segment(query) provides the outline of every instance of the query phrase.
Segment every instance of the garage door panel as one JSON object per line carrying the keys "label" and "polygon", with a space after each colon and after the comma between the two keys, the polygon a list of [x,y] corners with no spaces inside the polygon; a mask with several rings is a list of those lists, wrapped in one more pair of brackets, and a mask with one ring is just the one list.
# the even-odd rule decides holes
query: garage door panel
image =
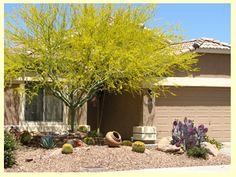
{"label": "garage door panel", "polygon": [[230,109],[230,88],[218,88],[184,87],[186,88],[171,89],[177,96],[160,97],[156,99],[155,106],[155,118],[153,123],[157,128],[158,135],[158,139],[166,134],[171,135],[172,124],[173,120],[178,119],[183,120],[185,116],[194,121],[196,125],[204,124],[209,130],[208,134],[213,137],[221,141],[230,141],[230,128],[231,124]]}
{"label": "garage door panel", "polygon": [[[214,127],[213,129],[221,130],[225,128],[229,131],[231,126],[230,121],[225,122],[221,123],[223,122],[219,120],[213,122],[215,123],[213,124],[212,125],[213,120],[211,123],[211,121],[207,121],[203,120],[204,121],[198,120],[200,121],[195,121],[195,125],[197,126],[201,124],[202,124],[208,128],[211,128],[211,130],[213,126]],[[164,126],[168,124],[169,125],[165,127],[168,129],[171,129],[172,127],[172,122],[174,121],[157,121],[159,122],[154,122],[155,125],[159,125],[156,127]]]}

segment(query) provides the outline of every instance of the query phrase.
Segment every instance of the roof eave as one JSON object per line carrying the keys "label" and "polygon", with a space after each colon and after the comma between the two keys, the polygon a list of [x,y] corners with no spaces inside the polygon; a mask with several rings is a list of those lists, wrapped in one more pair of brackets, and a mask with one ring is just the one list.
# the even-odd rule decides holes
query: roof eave
{"label": "roof eave", "polygon": [[195,52],[200,53],[205,53],[220,54],[231,54],[231,50],[229,49],[223,49],[209,48],[197,48],[195,51]]}

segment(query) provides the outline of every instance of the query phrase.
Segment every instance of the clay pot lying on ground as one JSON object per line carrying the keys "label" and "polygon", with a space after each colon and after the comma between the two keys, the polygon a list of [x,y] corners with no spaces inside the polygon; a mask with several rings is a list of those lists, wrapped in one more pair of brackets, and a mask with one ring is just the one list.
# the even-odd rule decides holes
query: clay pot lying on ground
{"label": "clay pot lying on ground", "polygon": [[108,131],[105,137],[106,144],[110,147],[118,147],[120,146],[122,141],[121,142],[121,137],[119,133],[115,131],[110,131],[109,133]]}

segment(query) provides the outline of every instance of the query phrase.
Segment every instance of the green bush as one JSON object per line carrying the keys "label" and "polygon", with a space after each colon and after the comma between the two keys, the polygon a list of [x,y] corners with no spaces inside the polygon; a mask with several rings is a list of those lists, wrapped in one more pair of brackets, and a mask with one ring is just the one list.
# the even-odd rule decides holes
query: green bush
{"label": "green bush", "polygon": [[211,144],[217,145],[216,146],[218,150],[219,150],[223,148],[223,144],[222,143],[218,141],[213,138],[209,138],[207,135],[206,140],[206,141],[210,143]]}
{"label": "green bush", "polygon": [[89,131],[87,135],[89,137],[95,138],[96,137],[103,137],[103,134],[101,133],[97,133],[97,131],[95,130],[91,131]]}
{"label": "green bush", "polygon": [[91,137],[85,137],[83,140],[83,142],[87,144],[88,145],[95,145],[95,140]]}
{"label": "green bush", "polygon": [[132,151],[139,152],[140,153],[144,153],[145,149],[145,144],[144,143],[140,141],[137,141],[133,143],[132,146]]}
{"label": "green bush", "polygon": [[31,135],[28,131],[24,131],[20,136],[20,142],[24,145],[28,145],[31,140],[32,136]]}
{"label": "green bush", "polygon": [[67,143],[63,145],[62,149],[62,153],[67,154],[74,152],[73,151],[73,146],[70,144]]}
{"label": "green bush", "polygon": [[123,140],[122,143],[122,145],[127,146],[132,146],[132,142],[128,140]]}
{"label": "green bush", "polygon": [[206,159],[207,157],[208,152],[206,148],[202,147],[194,147],[187,150],[187,155],[190,156],[198,158],[202,158]]}
{"label": "green bush", "polygon": [[14,151],[16,148],[16,142],[12,134],[8,133],[9,132],[4,132],[4,168],[12,167],[15,163],[16,162],[15,160],[15,156]]}

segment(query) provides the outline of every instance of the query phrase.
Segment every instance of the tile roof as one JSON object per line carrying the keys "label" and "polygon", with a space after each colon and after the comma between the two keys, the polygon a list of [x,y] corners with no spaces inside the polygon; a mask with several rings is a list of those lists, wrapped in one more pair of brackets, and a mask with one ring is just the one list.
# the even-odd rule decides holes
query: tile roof
{"label": "tile roof", "polygon": [[178,43],[181,45],[181,49],[180,53],[184,53],[186,52],[193,51],[199,48],[200,49],[209,49],[230,50],[231,48],[230,44],[225,43],[217,40],[215,40],[211,38],[201,38],[197,39],[193,39],[189,41],[185,41],[181,43]]}

